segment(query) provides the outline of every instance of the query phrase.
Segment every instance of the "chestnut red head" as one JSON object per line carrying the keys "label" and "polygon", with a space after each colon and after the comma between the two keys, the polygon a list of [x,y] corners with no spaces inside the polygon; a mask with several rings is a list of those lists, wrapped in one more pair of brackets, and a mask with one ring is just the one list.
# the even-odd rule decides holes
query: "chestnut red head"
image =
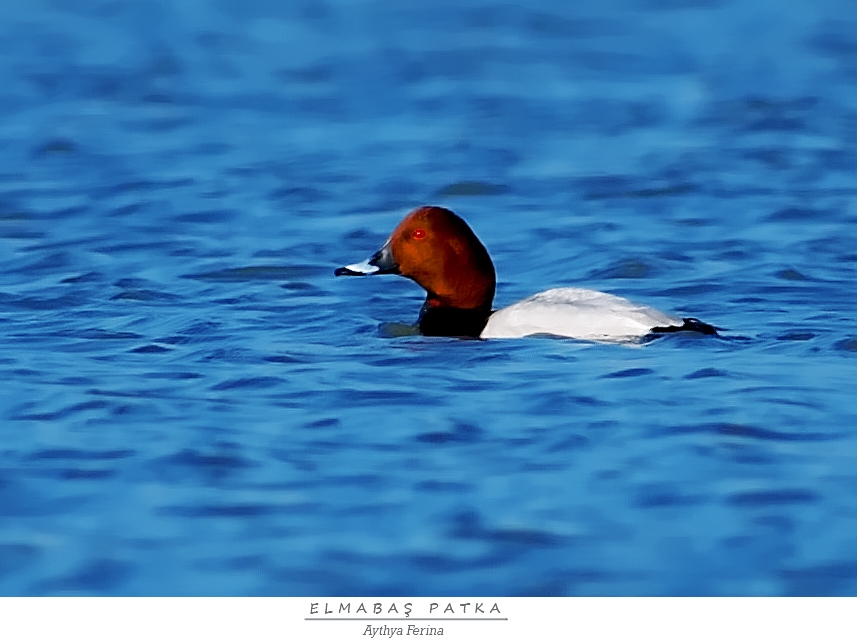
{"label": "chestnut red head", "polygon": [[367,261],[338,269],[336,275],[400,274],[413,280],[427,291],[426,305],[431,308],[441,308],[490,310],[494,295],[496,280],[494,268],[487,251],[465,221],[446,208],[425,205],[413,211],[404,218],[394,230],[385,245]]}

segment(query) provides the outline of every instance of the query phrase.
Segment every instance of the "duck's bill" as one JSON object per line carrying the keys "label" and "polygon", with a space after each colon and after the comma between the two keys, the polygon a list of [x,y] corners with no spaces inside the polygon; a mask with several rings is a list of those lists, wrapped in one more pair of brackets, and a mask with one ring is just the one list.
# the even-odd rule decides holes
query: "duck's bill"
{"label": "duck's bill", "polygon": [[376,266],[371,264],[368,259],[363,262],[358,264],[353,264],[338,268],[335,271],[335,276],[364,276],[378,273],[381,270]]}
{"label": "duck's bill", "polygon": [[389,240],[385,245],[368,259],[358,264],[353,264],[338,268],[334,272],[335,276],[366,276],[376,274],[399,274],[399,267],[393,258]]}

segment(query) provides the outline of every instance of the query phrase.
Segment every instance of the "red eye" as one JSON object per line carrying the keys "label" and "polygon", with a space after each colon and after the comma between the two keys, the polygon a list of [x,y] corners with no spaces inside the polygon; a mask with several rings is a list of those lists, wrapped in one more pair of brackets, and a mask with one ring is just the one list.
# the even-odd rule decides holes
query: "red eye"
{"label": "red eye", "polygon": [[413,233],[413,238],[416,239],[421,239],[425,237],[426,233],[424,229],[415,229]]}

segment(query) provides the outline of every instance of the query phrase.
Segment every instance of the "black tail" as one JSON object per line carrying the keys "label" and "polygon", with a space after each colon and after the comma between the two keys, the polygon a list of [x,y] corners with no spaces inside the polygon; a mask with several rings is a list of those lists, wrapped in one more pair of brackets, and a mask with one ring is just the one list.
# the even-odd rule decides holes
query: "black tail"
{"label": "black tail", "polygon": [[695,318],[683,318],[683,326],[676,326],[656,327],[649,331],[653,334],[689,331],[700,333],[706,335],[717,335],[717,329],[714,327]]}

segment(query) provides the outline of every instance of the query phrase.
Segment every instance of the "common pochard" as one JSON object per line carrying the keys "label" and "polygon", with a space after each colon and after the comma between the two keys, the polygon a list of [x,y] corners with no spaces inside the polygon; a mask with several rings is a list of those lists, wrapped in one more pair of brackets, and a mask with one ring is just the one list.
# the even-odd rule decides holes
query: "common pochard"
{"label": "common pochard", "polygon": [[366,261],[336,269],[335,275],[363,275],[396,274],[412,279],[426,290],[427,296],[418,318],[419,331],[424,335],[484,338],[517,338],[539,334],[545,334],[601,342],[630,342],[654,334],[682,331],[716,335],[715,328],[694,318],[679,318],[611,294],[580,288],[556,288],[539,293],[502,309],[491,312],[496,283],[494,266],[486,249],[465,221],[448,209],[425,205],[413,211],[402,220],[382,247]]}

